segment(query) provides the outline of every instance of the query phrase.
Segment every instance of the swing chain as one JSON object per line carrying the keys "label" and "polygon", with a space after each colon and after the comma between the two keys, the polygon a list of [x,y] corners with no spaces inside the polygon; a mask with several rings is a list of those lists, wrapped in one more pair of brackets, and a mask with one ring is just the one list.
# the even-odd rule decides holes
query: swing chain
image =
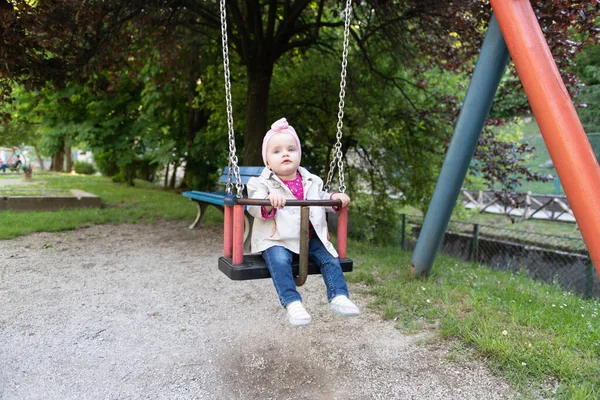
{"label": "swing chain", "polygon": [[241,179],[239,170],[236,146],[235,141],[231,90],[229,61],[228,48],[227,24],[226,15],[226,0],[220,0],[221,31],[222,35],[223,62],[227,109],[228,129],[229,151],[228,174],[228,181],[226,187],[227,194],[231,194],[233,187],[233,177],[235,177],[235,184],[237,191],[237,197],[242,197],[244,186]]}
{"label": "swing chain", "polygon": [[346,187],[344,178],[342,144],[342,131],[343,125],[345,89],[346,85],[346,76],[348,49],[349,45],[349,30],[352,11],[352,0],[346,0],[346,7],[344,12],[345,16],[344,36],[340,88],[340,95],[338,117],[336,138],[337,140],[333,152],[334,156],[331,162],[326,183],[324,189],[328,192],[332,181],[336,163],[337,163],[339,175],[339,190],[341,193],[345,193]]}

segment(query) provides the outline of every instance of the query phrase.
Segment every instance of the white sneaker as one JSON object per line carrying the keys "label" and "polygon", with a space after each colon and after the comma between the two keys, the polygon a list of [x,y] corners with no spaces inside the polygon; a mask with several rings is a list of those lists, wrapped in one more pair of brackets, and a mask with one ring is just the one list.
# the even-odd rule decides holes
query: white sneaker
{"label": "white sneaker", "polygon": [[309,324],[312,320],[311,316],[307,312],[303,306],[301,301],[295,301],[288,304],[286,308],[287,310],[289,322],[292,325],[297,326],[301,326]]}
{"label": "white sneaker", "polygon": [[335,313],[339,315],[348,317],[352,316],[356,316],[360,315],[359,308],[347,297],[343,295],[338,295],[332,299],[331,304],[331,310]]}

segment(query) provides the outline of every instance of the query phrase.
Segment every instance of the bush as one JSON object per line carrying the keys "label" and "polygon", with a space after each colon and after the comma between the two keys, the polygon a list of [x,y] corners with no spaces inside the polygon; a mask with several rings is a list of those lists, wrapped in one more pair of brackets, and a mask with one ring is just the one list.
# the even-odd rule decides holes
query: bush
{"label": "bush", "polygon": [[399,206],[396,202],[382,198],[376,199],[370,195],[358,194],[352,198],[352,207],[350,207],[349,236],[357,240],[377,244],[397,244],[400,242],[401,222],[400,224]]}
{"label": "bush", "polygon": [[138,159],[134,161],[132,166],[135,170],[135,178],[142,179],[151,182],[155,181],[156,173],[158,168],[158,164],[153,161],[151,157],[145,156]]}
{"label": "bush", "polygon": [[74,169],[77,174],[79,174],[92,175],[96,173],[94,166],[90,163],[79,161],[75,161],[74,164]]}
{"label": "bush", "polygon": [[102,175],[107,176],[112,176],[116,175],[119,171],[119,166],[118,168],[116,157],[113,153],[109,152],[97,154],[96,153],[94,158],[98,169]]}

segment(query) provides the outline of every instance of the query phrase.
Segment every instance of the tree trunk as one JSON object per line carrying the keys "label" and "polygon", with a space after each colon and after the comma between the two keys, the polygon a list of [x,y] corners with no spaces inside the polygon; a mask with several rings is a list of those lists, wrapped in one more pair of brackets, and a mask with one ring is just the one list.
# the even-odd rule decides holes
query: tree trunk
{"label": "tree trunk", "polygon": [[61,148],[60,150],[55,153],[52,157],[52,161],[51,170],[57,172],[65,172],[63,171],[64,165],[64,149]]}
{"label": "tree trunk", "polygon": [[170,163],[167,163],[165,169],[164,186],[165,190],[168,186],[168,182],[169,172]]}
{"label": "tree trunk", "polygon": [[178,167],[179,166],[178,162],[175,162],[174,164],[170,182],[170,188],[174,189],[176,184],[176,180]]}
{"label": "tree trunk", "polygon": [[36,147],[34,147],[35,153],[38,161],[39,167],[40,165],[40,170],[45,170],[45,168],[44,163],[38,148]]}
{"label": "tree trunk", "polygon": [[66,161],[66,165],[65,172],[70,173],[71,173],[73,169],[73,165],[72,152],[71,146],[65,146],[64,149]]}
{"label": "tree trunk", "polygon": [[[192,186],[194,183],[193,175],[201,173],[200,163],[206,165],[205,160],[199,160],[194,158],[192,149],[194,148],[195,144],[196,135],[198,135],[202,128],[207,127],[209,115],[203,110],[190,107],[188,111],[188,123],[186,137],[186,145],[189,153],[185,157],[185,164],[184,175],[180,187],[185,188],[193,189]],[[189,100],[189,104],[193,104],[193,100],[195,95],[195,90],[190,90],[188,98]],[[226,151],[226,149],[214,149],[217,151]],[[207,176],[209,171],[204,171]]]}
{"label": "tree trunk", "polygon": [[259,67],[257,72],[248,71],[248,88],[247,95],[246,124],[244,136],[244,148],[242,164],[249,166],[260,166],[264,165],[262,158],[262,141],[268,126],[268,104],[270,85],[272,74],[273,64],[265,66],[263,62],[263,68]]}

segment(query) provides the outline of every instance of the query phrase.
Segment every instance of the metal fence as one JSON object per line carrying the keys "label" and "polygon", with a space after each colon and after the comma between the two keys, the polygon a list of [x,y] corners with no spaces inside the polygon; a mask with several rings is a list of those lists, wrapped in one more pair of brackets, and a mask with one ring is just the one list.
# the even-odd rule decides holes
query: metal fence
{"label": "metal fence", "polygon": [[[600,298],[600,281],[595,271],[589,255],[582,239],[563,236],[542,234],[525,231],[459,221],[451,221],[446,232],[440,248],[441,252],[467,260],[477,262],[497,269],[514,272],[521,271],[525,272],[534,279],[557,284],[565,289],[589,297]],[[423,221],[421,217],[402,215],[404,229],[402,230],[401,245],[406,250],[414,249]]]}

